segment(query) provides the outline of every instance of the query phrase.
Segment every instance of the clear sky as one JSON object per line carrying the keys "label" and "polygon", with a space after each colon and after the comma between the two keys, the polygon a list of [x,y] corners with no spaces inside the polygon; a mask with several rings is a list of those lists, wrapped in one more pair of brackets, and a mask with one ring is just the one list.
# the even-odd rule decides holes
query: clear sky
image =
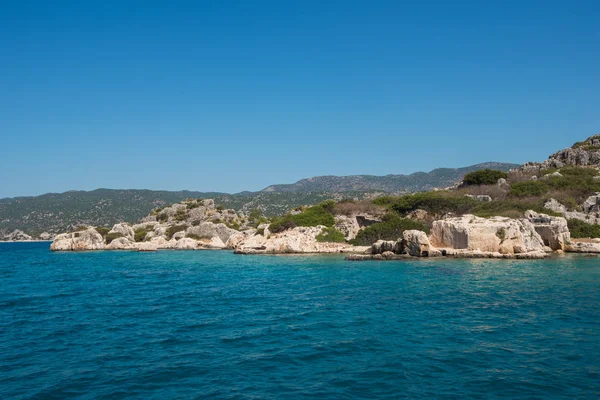
{"label": "clear sky", "polygon": [[408,173],[440,167],[459,167],[486,161],[522,162],[545,159],[548,155],[600,131],[600,1],[354,1],[350,0],[318,1],[152,1],[32,1],[3,1],[0,13],[0,198],[103,187],[238,192],[320,175]]}

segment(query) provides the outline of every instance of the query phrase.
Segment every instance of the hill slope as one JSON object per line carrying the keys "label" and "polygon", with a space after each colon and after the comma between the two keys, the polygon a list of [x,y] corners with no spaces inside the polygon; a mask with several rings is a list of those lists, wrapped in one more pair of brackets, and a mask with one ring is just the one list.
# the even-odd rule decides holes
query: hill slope
{"label": "hill slope", "polygon": [[455,169],[438,169],[428,173],[420,172],[410,175],[323,177],[306,179],[292,185],[274,185],[260,192],[242,192],[237,194],[185,191],[122,190],[102,189],[91,191],[71,191],[59,194],[55,193],[45,194],[40,196],[0,199],[0,240],[6,234],[18,229],[34,236],[47,232],[52,234],[67,231],[81,224],[100,226],[110,226],[119,222],[135,222],[149,213],[152,209],[172,204],[188,198],[213,198],[216,203],[225,207],[246,212],[259,207],[266,215],[280,215],[292,208],[302,205],[314,204],[326,199],[357,198],[373,197],[374,193],[391,192],[409,192],[449,186],[460,180],[464,174],[478,169],[493,168],[506,170],[515,166],[514,164],[486,163],[468,167]]}
{"label": "hill slope", "polygon": [[352,191],[375,192],[391,192],[389,193],[423,191],[451,186],[461,179],[467,173],[487,168],[505,171],[520,166],[516,164],[489,162],[461,168],[443,168],[435,169],[430,172],[418,172],[408,175],[392,175],[380,176],[364,175],[342,176],[322,176],[304,179],[292,184],[273,185],[263,189],[263,192],[311,192],[322,191],[343,192]]}

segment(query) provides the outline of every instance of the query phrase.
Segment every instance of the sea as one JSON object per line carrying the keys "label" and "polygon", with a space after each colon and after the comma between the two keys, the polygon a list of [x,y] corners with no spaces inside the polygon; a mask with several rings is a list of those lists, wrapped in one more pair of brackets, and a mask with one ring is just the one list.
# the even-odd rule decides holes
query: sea
{"label": "sea", "polygon": [[596,256],[563,256],[545,260],[465,260],[431,259],[355,262],[345,261],[342,255],[235,255],[228,251],[88,252],[49,252],[49,243],[0,243],[0,399],[512,399],[600,399],[600,259]]}

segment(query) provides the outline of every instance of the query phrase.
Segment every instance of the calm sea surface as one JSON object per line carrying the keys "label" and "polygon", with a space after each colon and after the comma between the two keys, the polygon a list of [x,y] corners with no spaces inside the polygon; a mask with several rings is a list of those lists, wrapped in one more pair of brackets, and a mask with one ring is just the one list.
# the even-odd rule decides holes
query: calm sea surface
{"label": "calm sea surface", "polygon": [[600,257],[567,257],[549,261],[425,260],[394,262],[347,262],[338,256],[242,256],[212,251],[139,253],[123,252],[50,253],[48,243],[0,244],[0,398],[79,399],[116,398],[161,399],[180,398],[223,399],[370,398],[600,398]]}

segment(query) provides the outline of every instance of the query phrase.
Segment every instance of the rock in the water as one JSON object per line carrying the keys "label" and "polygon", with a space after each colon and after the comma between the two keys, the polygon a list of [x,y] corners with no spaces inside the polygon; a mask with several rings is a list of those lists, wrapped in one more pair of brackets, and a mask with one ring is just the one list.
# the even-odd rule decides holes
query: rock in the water
{"label": "rock in the water", "polygon": [[9,234],[4,236],[3,240],[8,241],[30,241],[34,239],[31,236],[20,230],[15,230]]}
{"label": "rock in the water", "polygon": [[431,255],[432,247],[428,237],[426,233],[418,230],[407,230],[403,232],[402,245],[407,253],[412,256],[421,257],[426,257]]}
{"label": "rock in the water", "polygon": [[600,239],[572,239],[570,243],[566,247],[566,252],[585,253],[600,253]]}
{"label": "rock in the water", "polygon": [[194,250],[198,248],[198,241],[195,240],[190,238],[183,238],[179,240],[176,243],[174,248],[180,250]]}
{"label": "rock in the water", "polygon": [[396,241],[383,240],[379,240],[371,245],[371,254],[382,254],[385,252],[389,252],[398,253],[400,250],[400,244]]}
{"label": "rock in the water", "polygon": [[105,243],[101,234],[97,232],[95,228],[89,226],[87,229],[78,231],[76,232],[60,234],[56,236],[50,247],[51,251],[67,251],[90,250],[100,250],[105,248]]}
{"label": "rock in the water", "polygon": [[485,252],[496,252],[504,254],[516,254],[537,251],[544,251],[545,247],[541,238],[527,219],[519,220],[501,217],[494,217],[487,219],[469,215],[465,215],[461,217],[450,218],[434,222],[432,227],[430,241],[432,246],[441,249],[455,249],[478,250]]}

